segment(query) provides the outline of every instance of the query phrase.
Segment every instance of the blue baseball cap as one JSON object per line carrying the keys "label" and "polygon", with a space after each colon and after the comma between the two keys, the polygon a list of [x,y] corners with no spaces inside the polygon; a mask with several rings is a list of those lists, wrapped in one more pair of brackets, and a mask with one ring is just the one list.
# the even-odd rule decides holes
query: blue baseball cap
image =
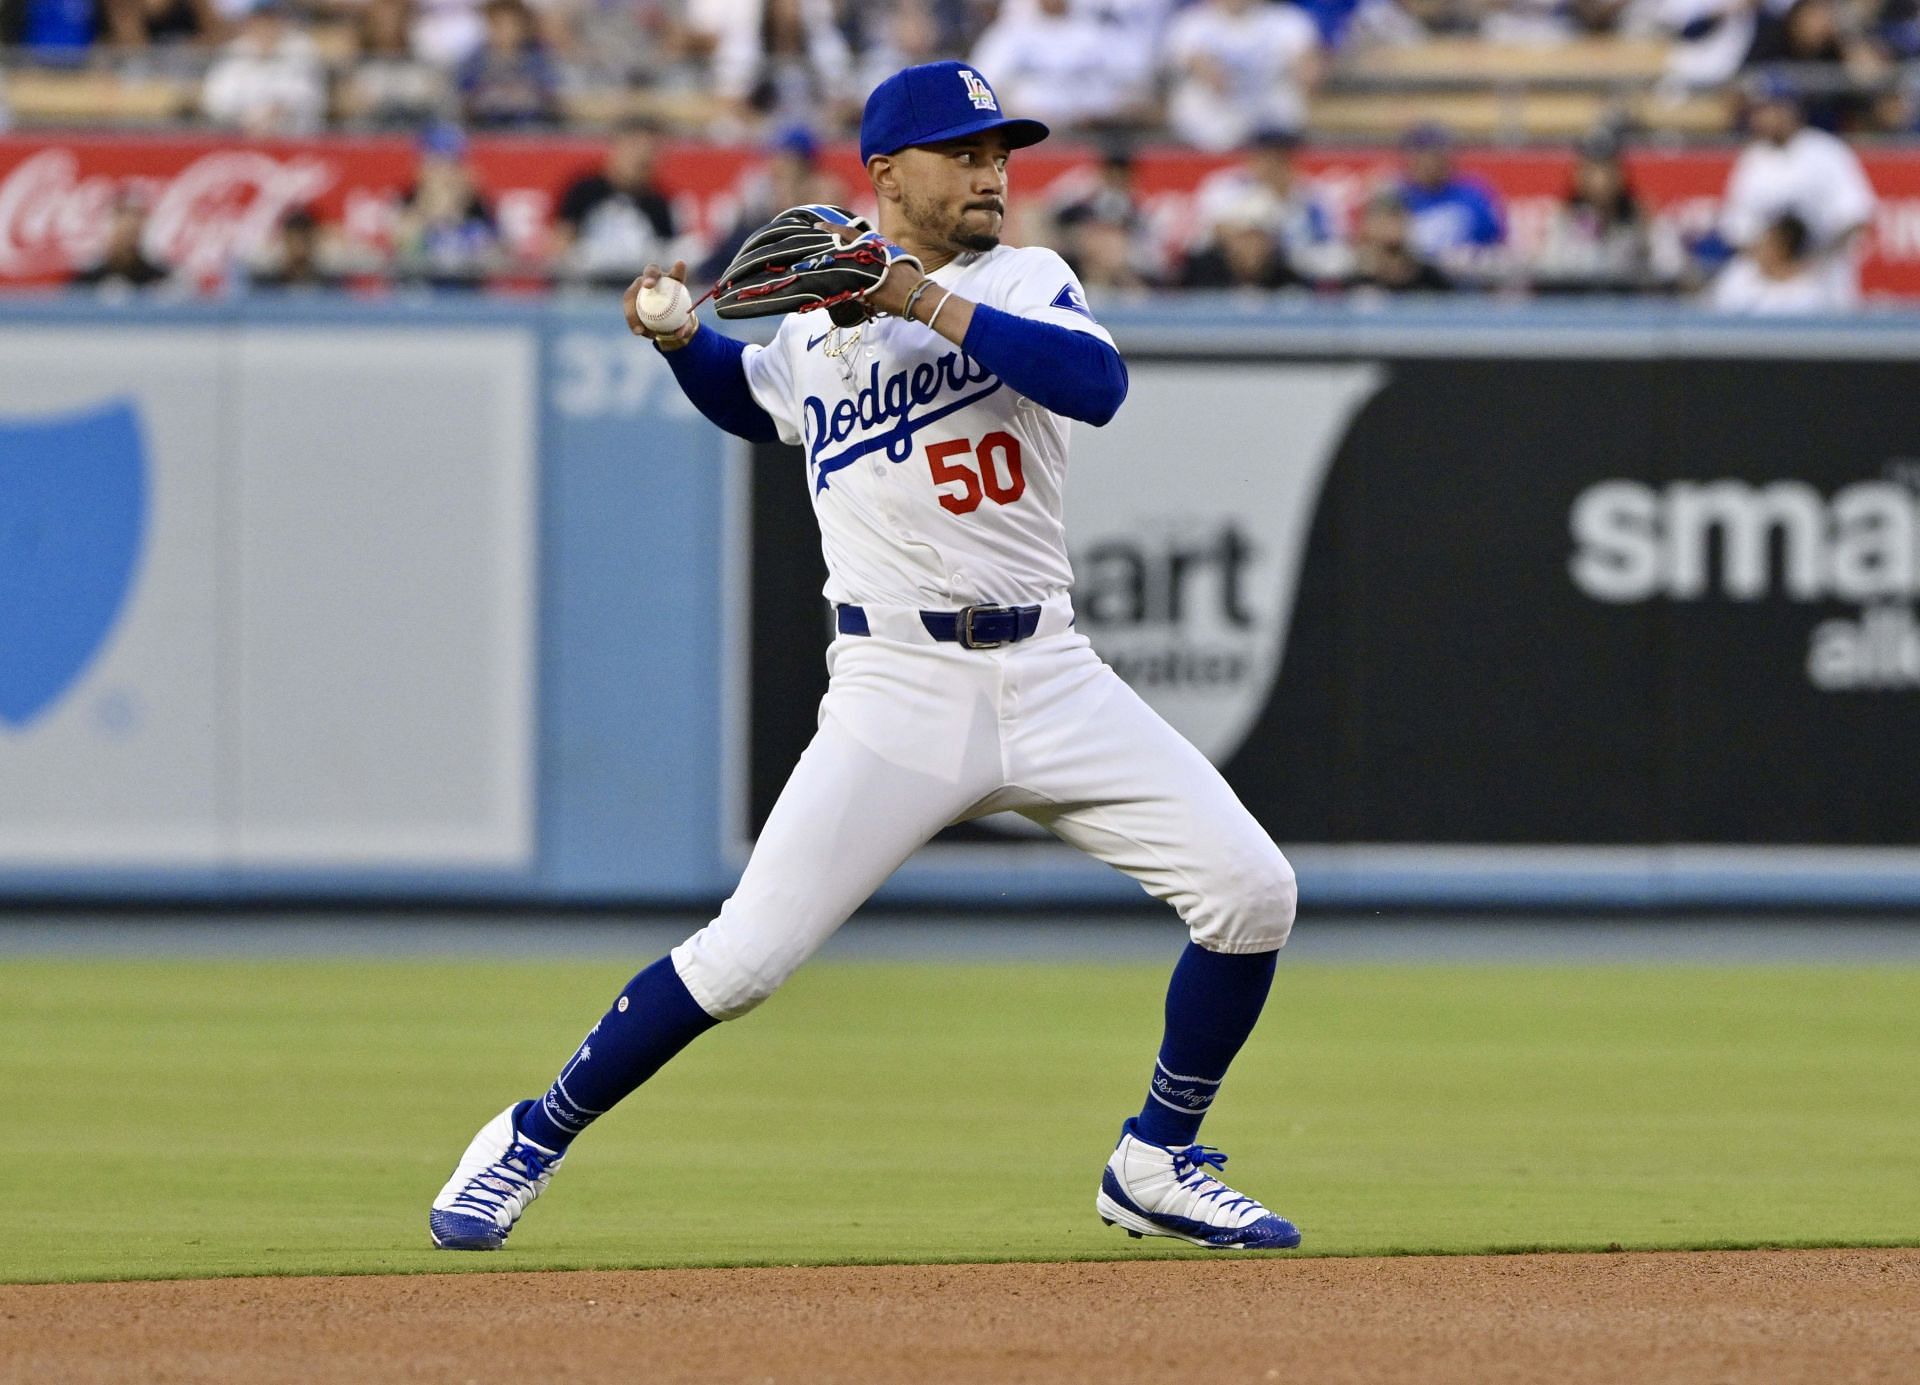
{"label": "blue baseball cap", "polygon": [[420,153],[448,159],[459,159],[465,156],[468,146],[468,140],[465,132],[460,126],[449,121],[437,121],[425,128],[418,137],[417,146]]}
{"label": "blue baseball cap", "polygon": [[883,81],[867,98],[861,123],[860,150],[863,162],[878,154],[891,154],[905,147],[959,138],[995,129],[1003,130],[1010,148],[1025,147],[1042,141],[1051,133],[1044,123],[1030,119],[1011,119],[1002,115],[997,97],[984,77],[971,67],[956,61],[941,61],[906,68]]}
{"label": "blue baseball cap", "polygon": [[818,141],[813,131],[805,124],[793,123],[782,127],[775,133],[770,145],[770,152],[790,155],[809,163],[815,162],[818,152]]}
{"label": "blue baseball cap", "polygon": [[1746,94],[1753,105],[1780,104],[1801,107],[1805,93],[1792,72],[1776,67],[1759,69],[1747,83]]}

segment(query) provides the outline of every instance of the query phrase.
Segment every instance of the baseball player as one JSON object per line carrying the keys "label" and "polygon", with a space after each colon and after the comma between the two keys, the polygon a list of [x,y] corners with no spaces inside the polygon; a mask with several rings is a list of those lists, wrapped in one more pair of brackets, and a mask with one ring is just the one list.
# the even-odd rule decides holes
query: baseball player
{"label": "baseball player", "polygon": [[1068,266],[1052,250],[1001,245],[1010,152],[1047,137],[1042,123],[1005,117],[983,75],[955,61],[906,68],[877,87],[864,108],[860,147],[879,208],[877,231],[837,207],[794,208],[748,241],[715,292],[722,317],[826,306],[785,316],[769,346],[746,345],[690,318],[666,331],[647,327],[636,304],[669,277],[651,266],[627,293],[629,326],[653,338],[689,399],[716,425],[750,440],[803,444],[837,629],[817,731],[772,810],[736,890],[713,921],[631,980],[540,1098],[514,1103],[480,1130],[431,1207],[432,1241],[445,1249],[496,1249],[563,1163],[573,1139],[704,1031],[765,1001],[916,848],[949,824],[1011,809],[1131,876],[1175,909],[1191,935],[1167,990],[1164,1036],[1141,1112],[1125,1121],[1096,1195],[1099,1216],[1131,1233],[1219,1248],[1291,1249],[1301,1241],[1294,1225],[1216,1178],[1226,1156],[1196,1142],[1202,1120],[1263,1005],[1296,910],[1294,871],[1211,764],[1155,714],[1075,632],[1062,509],[1070,420],[1106,425],[1126,396],[1126,368]]}

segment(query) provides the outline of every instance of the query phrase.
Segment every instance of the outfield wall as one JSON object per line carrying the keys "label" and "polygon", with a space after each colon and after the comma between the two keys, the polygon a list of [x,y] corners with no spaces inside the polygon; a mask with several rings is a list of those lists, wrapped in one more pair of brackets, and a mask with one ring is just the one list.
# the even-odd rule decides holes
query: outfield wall
{"label": "outfield wall", "polygon": [[[1905,766],[1920,695],[1920,393],[1910,388],[1920,318],[1765,327],[1636,310],[1257,311],[1220,301],[1166,312],[1107,311],[1134,369],[1130,403],[1108,430],[1078,430],[1070,504],[1082,628],[1156,705],[1212,756],[1297,862],[1309,902],[1574,904],[1920,902],[1920,782]],[[0,309],[0,897],[387,898],[691,902],[723,895],[812,720],[827,632],[798,453],[734,447],[689,410],[662,364],[601,305],[438,304]],[[950,832],[888,887],[894,900],[1117,903],[1139,898],[1132,884],[1009,821]]]}

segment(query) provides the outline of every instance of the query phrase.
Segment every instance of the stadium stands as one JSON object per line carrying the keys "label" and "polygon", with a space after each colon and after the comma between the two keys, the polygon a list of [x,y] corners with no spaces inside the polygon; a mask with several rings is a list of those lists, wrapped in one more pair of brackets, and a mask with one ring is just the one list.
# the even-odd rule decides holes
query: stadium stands
{"label": "stadium stands", "polygon": [[[986,45],[1002,88],[1043,104],[1084,167],[1096,149],[1142,150],[1142,181],[1120,223],[1106,211],[1069,228],[1028,210],[1013,230],[1069,249],[1096,288],[1232,283],[1215,219],[1197,188],[1277,128],[1309,154],[1300,167],[1327,233],[1304,253],[1295,234],[1306,206],[1289,186],[1238,199],[1232,225],[1268,239],[1275,255],[1248,254],[1248,285],[1327,293],[1358,282],[1370,223],[1395,261],[1395,217],[1406,216],[1415,239],[1436,218],[1404,184],[1393,149],[1411,128],[1437,125],[1484,151],[1539,151],[1549,164],[1482,166],[1500,232],[1471,256],[1386,276],[1419,288],[1680,292],[1701,286],[1737,248],[1717,239],[1708,202],[1725,182],[1730,153],[1706,155],[1675,176],[1632,150],[1725,150],[1744,133],[1755,73],[1787,74],[1811,124],[1895,141],[1916,124],[1904,63],[1920,53],[1896,0],[1772,0],[1715,9],[1715,0],[1308,0],[1148,0],[1126,5],[1076,0],[534,0],[153,0],[0,0],[0,126],[13,129],[14,157],[0,156],[1,181],[43,142],[90,132],[294,139],[376,138],[403,152],[421,131],[448,121],[511,138],[589,138],[643,120],[672,140],[734,151],[739,177],[784,130],[842,149],[871,82],[902,63]],[[506,183],[484,155],[469,181],[499,227],[485,265],[429,276],[430,282],[568,279],[545,235],[557,189]],[[339,279],[396,269],[394,233],[413,175],[392,170],[378,194],[364,189],[347,205],[302,206]],[[1632,273],[1594,276],[1578,266],[1619,255],[1577,246],[1591,217],[1569,188],[1579,141],[1616,143],[1624,208],[1645,220]],[[703,176],[678,250],[709,260],[756,185],[717,190]],[[274,225],[245,226],[228,269],[176,248],[154,253],[205,288],[249,282],[248,258],[271,257]],[[1868,264],[1868,294],[1887,292],[1901,277]],[[1101,100],[1059,92],[1068,82],[1114,93]],[[72,267],[100,248],[81,234]],[[1187,161],[1168,151],[1185,143],[1206,154]],[[1239,67],[1240,43],[1267,47]],[[29,190],[50,197],[44,167]],[[0,283],[36,280],[16,266]]]}

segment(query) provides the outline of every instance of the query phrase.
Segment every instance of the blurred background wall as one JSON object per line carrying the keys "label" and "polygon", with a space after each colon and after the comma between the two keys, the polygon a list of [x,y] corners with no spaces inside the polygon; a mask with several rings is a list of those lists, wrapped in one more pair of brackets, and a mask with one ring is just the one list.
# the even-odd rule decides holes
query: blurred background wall
{"label": "blurred background wall", "polygon": [[[685,260],[698,287],[778,208],[815,199],[872,209],[853,139],[865,93],[905,63],[960,56],[1056,134],[1014,161],[1008,240],[1057,247],[1129,354],[1134,393],[1113,427],[1078,431],[1070,503],[1081,624],[1109,660],[1214,759],[1299,864],[1310,905],[1846,905],[1920,902],[1920,790],[1905,769],[1920,681],[1920,446],[1911,363],[1920,344],[1920,22],[1908,0],[0,0],[0,898],[705,903],[725,893],[812,721],[826,640],[814,528],[793,454],[736,447],[690,413],[656,356],[622,330],[617,294],[647,262]],[[1040,839],[1016,818],[952,830],[888,886],[895,900],[1108,905],[1139,897],[1130,884]]]}
{"label": "blurred background wall", "polygon": [[[722,896],[812,722],[824,675],[823,571],[797,452],[736,446],[690,412],[661,362],[607,308],[554,300],[375,303],[246,299],[162,304],[16,303],[0,323],[0,894],[16,898],[314,898],[686,903]],[[1077,432],[1069,506],[1081,624],[1105,656],[1218,763],[1299,865],[1310,903],[1898,903],[1920,898],[1920,786],[1902,768],[1920,676],[1919,402],[1910,380],[1920,326],[1900,316],[1792,326],[1666,310],[1260,307],[1210,298],[1104,312],[1132,362],[1133,393],[1112,427]],[[1131,884],[1008,819],[953,830],[888,887],[894,900],[1098,904],[1135,897]]]}

